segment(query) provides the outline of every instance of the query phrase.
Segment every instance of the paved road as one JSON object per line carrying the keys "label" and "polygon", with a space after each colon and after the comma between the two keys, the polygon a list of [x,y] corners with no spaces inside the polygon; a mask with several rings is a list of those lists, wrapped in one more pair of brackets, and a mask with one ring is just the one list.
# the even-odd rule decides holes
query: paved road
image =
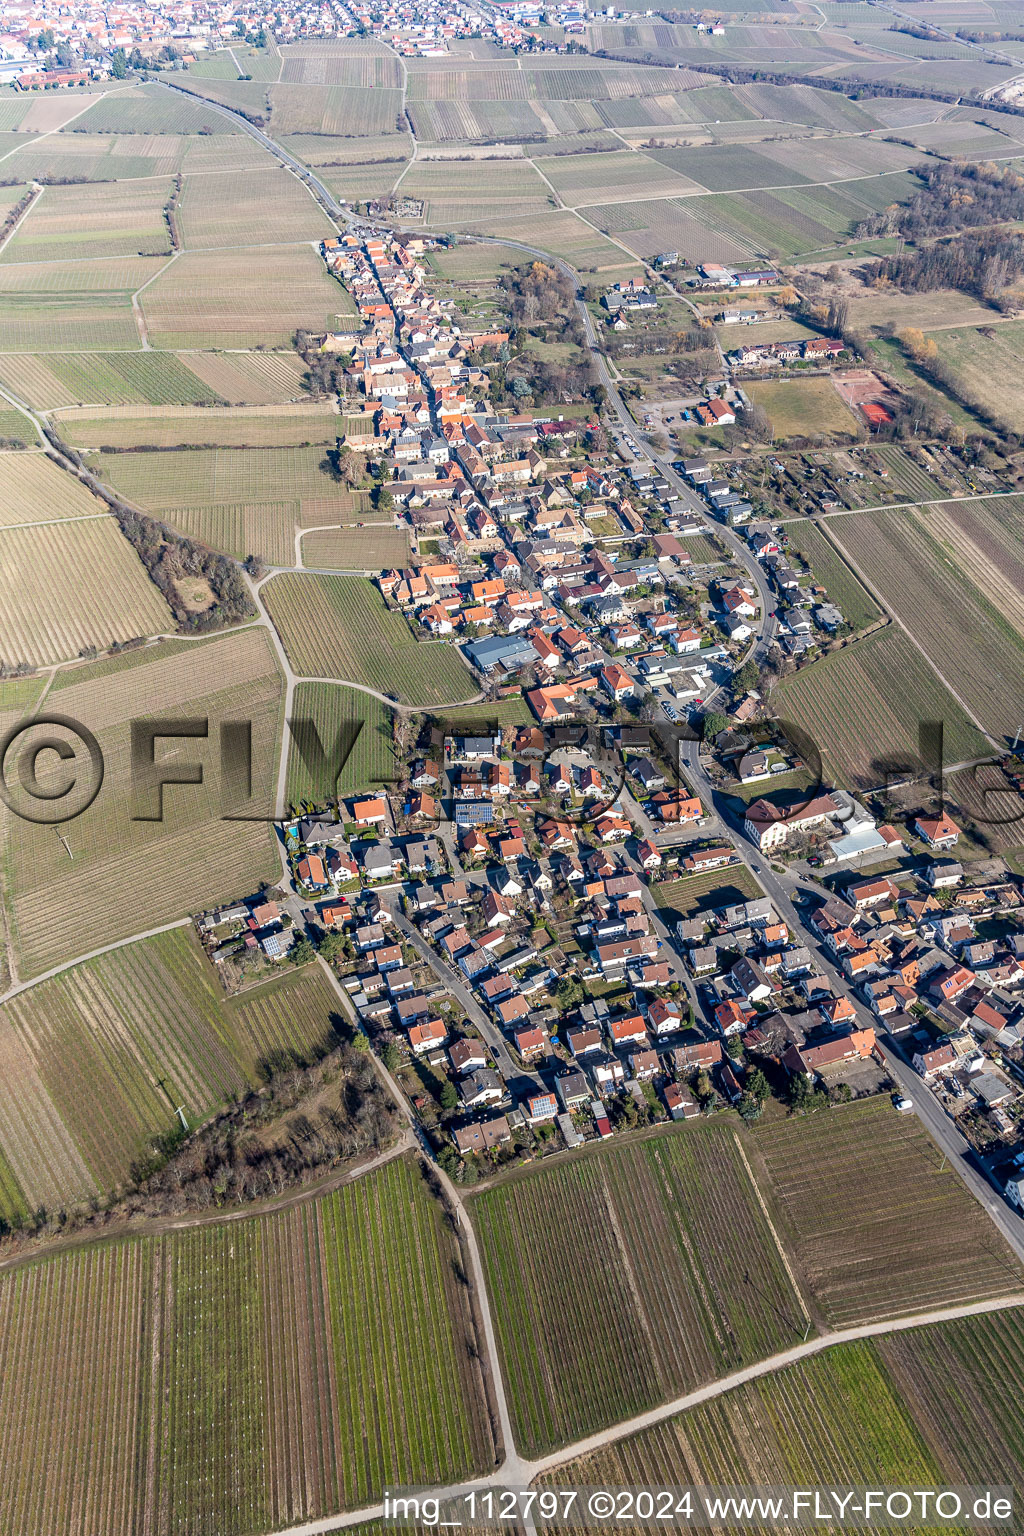
{"label": "paved road", "polygon": [[512,1058],[503,1034],[483,1008],[456,968],[448,963],[398,910],[396,901],[393,907],[395,922],[403,937],[433,970],[443,984],[459,1002],[485,1041],[502,1075],[518,1097],[525,1086],[537,1091],[544,1091],[544,1086],[539,1076],[516,1063]]}
{"label": "paved road", "polygon": [[[674,1399],[632,1419],[617,1424],[551,1454],[532,1461],[518,1460],[519,1480],[504,1466],[497,1472],[444,1488],[423,1490],[444,1500],[453,1498],[470,1489],[492,1486],[526,1487],[538,1477],[580,1457],[599,1451],[626,1437],[656,1426],[680,1413],[713,1400],[749,1382],[754,1381],[840,1345],[1002,1311],[1024,1305],[1024,1294],[1011,1294],[1001,1298],[887,1319],[823,1334]],[[321,1536],[382,1517],[384,1507],[380,1504],[286,1528],[272,1536]]]}
{"label": "paved road", "polygon": [[[898,1052],[880,1040],[880,1050],[889,1072],[912,1101],[920,1120],[1020,1259],[1024,1262],[1024,1222],[968,1156],[969,1146],[937,1099]],[[714,808],[715,821],[730,838],[743,860],[789,926],[791,934],[807,945],[838,994],[848,997],[855,1009],[861,1026],[877,1028],[877,1020],[860,1000],[811,929],[806,925],[792,898],[799,885],[798,877],[790,873],[780,876],[765,859],[746,842],[742,834]],[[685,771],[708,808],[715,806],[715,789],[701,761],[698,743],[683,742],[681,748]]]}
{"label": "paved road", "polygon": [[303,182],[313,190],[333,217],[356,226],[361,222],[338,203],[330,189],[312,170],[240,113],[163,78],[148,83],[159,89],[167,89],[226,117],[248,134],[298,175]]}
{"label": "paved road", "polygon": [[[771,594],[763,571],[742,539],[729,526],[710,521],[706,506],[671,467],[671,460],[645,444],[601,353],[592,317],[584,302],[577,298],[576,307],[611,410],[636,447],[636,455],[650,462],[675,486],[684,504],[711,525],[752,579],[758,594],[761,610],[751,655],[762,660],[778,631]],[[997,1195],[987,1179],[964,1157],[964,1140],[929,1092],[892,1051],[883,1046],[883,1054],[896,1080],[913,1089],[915,1109],[931,1134],[1016,1252],[1024,1260],[1024,1221]],[[822,960],[823,968],[843,994],[850,996],[862,1022],[874,1026],[873,1016],[853,997],[843,978],[822,951],[791,902],[790,889],[760,858],[754,859],[747,844],[728,829],[742,856],[787,923]],[[335,217],[356,228],[361,223],[337,203],[329,189],[312,171],[241,115],[162,80],[158,87],[181,93],[230,118],[297,173],[317,194]],[[681,743],[680,755],[693,788],[709,808],[714,805],[714,788],[702,765],[696,743]],[[497,244],[555,263],[579,289],[580,274],[566,261],[522,242],[480,237],[482,243]],[[490,1044],[497,1031],[466,989],[461,989],[474,1007],[466,1009]],[[500,1034],[492,1046],[498,1060],[511,1060]],[[427,949],[431,964],[436,968],[440,958]],[[510,1081],[525,1074],[513,1069]],[[416,941],[425,943],[409,924]],[[453,990],[461,984],[453,973]]]}

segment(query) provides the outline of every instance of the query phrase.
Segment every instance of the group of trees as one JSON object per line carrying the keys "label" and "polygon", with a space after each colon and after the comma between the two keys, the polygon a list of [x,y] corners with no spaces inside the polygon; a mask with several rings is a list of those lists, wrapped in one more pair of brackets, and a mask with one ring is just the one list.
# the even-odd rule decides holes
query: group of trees
{"label": "group of trees", "polygon": [[344,371],[351,361],[351,354],[338,352],[322,352],[316,339],[307,330],[299,329],[293,335],[293,345],[306,366],[306,372],[303,379],[303,385],[315,400],[344,391]]}
{"label": "group of trees", "polygon": [[[214,629],[254,617],[256,612],[241,570],[232,560],[174,532],[162,524],[118,502],[113,506],[122,531],[134,547],[152,579],[163,594],[180,627],[195,631]],[[206,580],[213,596],[213,604],[203,612],[190,611],[179,594],[178,583],[189,577]]]}
{"label": "group of trees", "polygon": [[900,234],[909,240],[960,232],[967,229],[1024,219],[1024,176],[1012,166],[951,160],[915,172],[923,186],[905,205],[895,205],[869,217],[855,231],[856,238],[872,238],[886,234]]}
{"label": "group of trees", "polygon": [[504,273],[500,281],[507,296],[510,317],[515,325],[527,329],[540,323],[564,323],[572,313],[575,296],[575,284],[566,272],[552,263],[537,260]]}
{"label": "group of trees", "polygon": [[[204,1127],[188,1137],[177,1125],[155,1141],[149,1155],[134,1167],[128,1185],[105,1209],[95,1196],[87,1206],[68,1211],[39,1210],[17,1226],[38,1236],[102,1225],[129,1216],[173,1215],[233,1203],[254,1201],[276,1195],[315,1172],[386,1147],[395,1134],[398,1113],[366,1050],[346,1041],[336,1041],[308,1058],[285,1056],[262,1063],[263,1087],[249,1090]],[[12,1228],[0,1222],[0,1230],[5,1236]]]}
{"label": "group of trees", "polygon": [[987,230],[961,236],[888,257],[873,264],[868,272],[869,279],[876,287],[891,284],[905,291],[919,293],[953,288],[970,294],[998,308],[1014,307],[1016,301],[1009,293],[1024,277],[1024,238],[1012,231]]}

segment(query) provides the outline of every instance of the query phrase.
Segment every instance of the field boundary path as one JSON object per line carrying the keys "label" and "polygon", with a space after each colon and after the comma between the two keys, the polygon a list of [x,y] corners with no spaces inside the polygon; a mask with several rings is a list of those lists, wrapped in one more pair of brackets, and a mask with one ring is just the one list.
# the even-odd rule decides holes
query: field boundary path
{"label": "field boundary path", "polygon": [[[407,1099],[381,1060],[372,1060],[405,1121],[400,1147],[417,1140],[445,1202],[453,1210],[464,1249],[480,1333],[481,1361],[488,1386],[496,1439],[505,1453],[499,1467],[490,1473],[430,1492],[437,1497],[454,1496],[471,1487],[525,1486],[539,1475],[605,1447],[737,1388],[838,1345],[1023,1306],[1024,1294],[930,1310],[826,1332],[536,1460],[525,1459],[518,1451],[477,1235],[459,1190],[434,1162]],[[677,488],[685,503],[706,518],[706,509],[674,471],[669,458],[650,449],[639,435],[636,422],[619,393],[600,346],[592,318],[581,298],[575,300],[598,377],[606,392],[608,413],[617,419],[611,430],[625,455],[653,463]],[[201,97],[205,109],[219,112],[248,133],[299,179],[339,225],[360,228],[360,221],[340,206],[316,174],[239,113]],[[769,647],[776,627],[764,574],[745,544],[729,529],[714,529],[755,583],[761,599],[761,619],[751,652],[756,657]],[[379,1504],[284,1528],[277,1536],[319,1536],[381,1517],[384,1508]],[[289,714],[296,683],[305,679],[295,672],[259,593],[260,581],[248,583],[259,616],[255,624],[268,630],[285,683],[284,714]],[[14,987],[3,996],[10,997],[87,959],[169,929],[188,925],[190,917],[125,938]],[[579,291],[580,275],[565,259],[518,241],[479,236],[480,243],[499,245],[557,265]],[[741,856],[782,911],[794,912],[786,889],[741,848]],[[1024,1249],[1020,1236],[1008,1234],[992,1199],[960,1168],[962,1178],[1019,1254]],[[107,501],[111,493],[63,453],[64,468]],[[347,1018],[352,1019],[352,1003],[330,966],[318,958]],[[289,746],[288,733],[283,730],[277,780],[277,803],[283,803]],[[326,681],[354,688],[402,712],[412,711],[364,685],[332,677]],[[688,767],[694,770],[694,789],[703,782],[709,806],[715,802],[696,750]],[[40,416],[2,388],[0,395],[18,408],[44,437]],[[924,1122],[941,1148],[949,1150],[949,1128],[923,1115]],[[162,80],[154,86],[197,100],[192,91]],[[206,1220],[240,1220],[259,1213],[244,1209]],[[299,1190],[282,1198],[286,1203],[311,1198],[311,1191]],[[794,931],[804,932],[800,919],[794,914]]]}
{"label": "field boundary path", "polygon": [[[923,658],[927,666],[942,683],[984,739],[989,742],[997,756],[1002,752],[1002,747],[998,740],[982,723],[968,703],[944,674],[937,663],[901,616],[886,604],[882,596],[844,544],[840,535],[833,532],[832,536],[843,558],[872,598],[885,613],[889,613],[893,621]],[[937,503],[922,503],[919,505],[931,505]]]}
{"label": "field boundary path", "polygon": [[[833,1347],[1024,1306],[1024,1295],[1016,1293],[1004,1297],[898,1317],[827,1332],[712,1382],[534,1461],[518,1458],[515,1467],[506,1463],[496,1472],[442,1488],[421,1488],[420,1493],[443,1500],[455,1498],[470,1490],[491,1487],[525,1488],[540,1476],[657,1425],[689,1409],[700,1406],[742,1386],[817,1355]],[[333,1532],[383,1517],[383,1503],[280,1529],[267,1536],[327,1536]]]}

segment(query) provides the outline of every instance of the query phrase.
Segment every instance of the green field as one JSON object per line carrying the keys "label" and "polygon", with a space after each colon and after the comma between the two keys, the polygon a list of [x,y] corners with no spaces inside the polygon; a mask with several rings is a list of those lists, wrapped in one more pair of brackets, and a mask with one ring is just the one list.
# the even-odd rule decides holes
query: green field
{"label": "green field", "polygon": [[227,119],[198,102],[156,85],[145,87],[133,87],[105,95],[78,120],[77,127],[89,132],[161,134],[168,133],[231,135],[236,132],[235,126]]}
{"label": "green field", "polygon": [[829,600],[839,606],[847,623],[855,630],[860,630],[875,621],[880,615],[880,609],[855,574],[838,553],[823,526],[804,521],[790,533],[790,551],[800,553],[808,563],[814,579],[826,588]]}
{"label": "green field", "polygon": [[1008,321],[989,326],[933,331],[928,337],[936,343],[941,361],[951,370],[957,392],[964,401],[977,409],[1005,432],[1020,432],[1024,426],[1024,397],[1010,381],[1019,378],[1024,355],[1024,322]]}
{"label": "green field", "polygon": [[989,731],[1012,738],[1019,725],[1019,692],[1013,682],[1024,662],[1024,603],[1019,582],[1024,541],[1024,500],[1018,496],[992,501],[945,502],[933,507],[860,514],[832,521],[838,544],[908,629],[934,665]]}
{"label": "green field", "polygon": [[[335,797],[374,791],[383,783],[395,780],[400,772],[392,748],[392,711],[378,699],[337,684],[323,683],[299,683],[294,691],[291,720],[309,720],[323,745],[323,764],[311,764],[305,761],[301,749],[302,736],[291,732],[286,795],[288,802],[297,805],[305,799],[320,805]],[[338,744],[346,740],[340,734],[357,721],[362,728],[338,776],[334,774],[339,755]]]}
{"label": "green field", "polygon": [[849,440],[860,436],[860,429],[854,415],[827,378],[798,378],[749,384],[748,392],[752,401],[766,410],[771,420],[777,439],[831,437]]}
{"label": "green field", "polygon": [[[809,1485],[829,1473],[853,1484],[943,1487],[942,1467],[926,1437],[927,1419],[916,1420],[916,1402],[903,1396],[874,1343],[847,1344],[735,1389],[710,1402],[564,1466],[546,1482],[557,1486],[694,1485],[711,1487]],[[899,1344],[911,1350],[938,1330],[900,1337]],[[750,1524],[741,1528],[753,1536],[779,1527]],[[1016,1339],[1020,1328],[1012,1322],[1007,1330]],[[872,1531],[896,1529],[876,1524]]]}
{"label": "green field", "polygon": [[777,1250],[731,1120],[683,1128],[581,1156],[504,1180],[470,1201],[483,1253],[517,1437],[523,1451],[533,1454],[577,1438],[795,1343],[804,1333],[808,1320]]}
{"label": "green field", "polygon": [[309,574],[275,576],[262,589],[262,596],[295,670],[307,676],[361,683],[404,703],[436,705],[468,699],[478,690],[456,649],[442,644],[417,642],[403,616],[387,609],[377,589],[363,577]]}
{"label": "green field", "polygon": [[792,720],[810,734],[821,755],[824,774],[845,785],[864,789],[882,784],[895,771],[900,773],[920,762],[918,727],[925,721],[944,722],[946,762],[972,761],[987,754],[988,745],[906,635],[894,624],[798,670],[780,683],[773,696],[778,715]]}
{"label": "green field", "polygon": [[57,1529],[109,1536],[148,1529],[163,1536],[248,1536],[378,1500],[385,1487],[446,1483],[489,1469],[493,1460],[465,1288],[459,1282],[457,1245],[413,1158],[401,1158],[333,1193],[274,1214],[67,1252],[0,1278],[0,1365],[7,1383],[0,1415],[0,1524],[22,1536],[50,1536]]}
{"label": "green field", "polygon": [[280,1060],[311,1061],[335,1044],[336,997],[318,966],[285,975],[229,1001],[190,929],[179,928],[111,952],[28,990],[0,1007],[0,1150],[31,1207],[56,1208],[121,1187],[135,1164],[146,1159],[156,1138],[173,1130],[180,1103],[191,1126],[203,1121],[212,1111],[260,1080]]}

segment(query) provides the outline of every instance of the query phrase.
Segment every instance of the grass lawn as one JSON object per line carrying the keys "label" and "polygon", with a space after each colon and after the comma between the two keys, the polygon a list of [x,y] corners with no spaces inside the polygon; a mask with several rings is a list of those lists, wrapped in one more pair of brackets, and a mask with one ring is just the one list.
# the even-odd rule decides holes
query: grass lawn
{"label": "grass lawn", "polygon": [[799,436],[812,437],[820,435],[848,438],[857,436],[857,421],[827,378],[798,378],[753,383],[746,387],[750,398],[768,412],[778,440]]}

